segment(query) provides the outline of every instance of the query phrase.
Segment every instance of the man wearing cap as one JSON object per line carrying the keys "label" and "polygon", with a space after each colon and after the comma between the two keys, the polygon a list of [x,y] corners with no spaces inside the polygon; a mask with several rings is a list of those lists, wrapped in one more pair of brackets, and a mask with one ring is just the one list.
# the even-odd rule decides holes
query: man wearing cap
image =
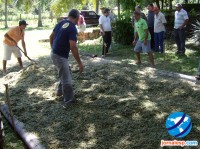
{"label": "man wearing cap", "polygon": [[3,71],[5,75],[6,73],[6,68],[7,60],[10,60],[11,58],[11,54],[13,53],[17,59],[20,67],[20,69],[24,69],[23,68],[22,60],[21,59],[22,55],[19,48],[18,49],[17,45],[20,40],[22,41],[22,45],[24,52],[25,56],[27,56],[25,40],[24,39],[24,35],[25,35],[24,31],[27,25],[28,25],[25,20],[21,20],[20,22],[19,20],[19,26],[18,26],[12,28],[4,35],[4,39],[3,43],[4,47],[3,64]]}
{"label": "man wearing cap", "polygon": [[135,11],[134,13],[135,21],[136,19],[135,24],[135,38],[133,42],[133,45],[135,45],[134,51],[136,52],[137,60],[137,64],[141,64],[141,62],[140,53],[143,52],[148,53],[150,62],[151,63],[151,67],[155,67],[154,63],[154,59],[153,54],[151,50],[151,36],[148,30],[148,26],[146,21],[140,17],[140,12]]}
{"label": "man wearing cap", "polygon": [[107,54],[111,44],[112,40],[112,32],[111,21],[109,16],[110,10],[107,8],[105,8],[103,14],[99,19],[99,23],[101,32],[103,39],[102,57],[103,57]]}
{"label": "man wearing cap", "polygon": [[74,9],[73,9],[69,12],[68,19],[69,20],[64,20],[58,23],[55,27],[53,31],[50,36],[50,45],[52,49],[51,56],[53,63],[56,67],[58,72],[59,80],[60,80],[56,93],[57,96],[62,96],[63,94],[64,100],[64,106],[69,104],[74,103],[73,91],[72,86],[72,78],[68,62],[68,60],[70,49],[72,53],[78,64],[80,72],[84,71],[83,70],[83,65],[80,58],[77,46],[77,32],[76,25],[78,22],[80,14],[78,10]]}
{"label": "man wearing cap", "polygon": [[154,21],[154,32],[155,48],[155,52],[165,53],[164,52],[164,35],[165,29],[166,19],[163,13],[161,13],[158,7],[154,7],[154,14],[155,12]]}
{"label": "man wearing cap", "polygon": [[186,25],[187,25],[189,20],[187,12],[183,9],[181,4],[179,3],[178,3],[174,6],[176,6],[175,17],[175,23],[174,27],[175,31],[175,41],[177,45],[178,51],[177,50],[176,54],[185,54],[185,35]]}

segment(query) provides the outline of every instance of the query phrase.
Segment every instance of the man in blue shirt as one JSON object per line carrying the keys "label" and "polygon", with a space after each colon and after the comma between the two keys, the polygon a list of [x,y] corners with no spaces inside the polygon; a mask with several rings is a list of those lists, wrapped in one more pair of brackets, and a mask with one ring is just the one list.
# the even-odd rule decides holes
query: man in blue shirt
{"label": "man in blue shirt", "polygon": [[64,99],[64,103],[65,105],[69,104],[74,103],[73,95],[72,82],[72,78],[68,62],[69,53],[71,49],[71,51],[78,64],[80,72],[84,71],[83,70],[83,65],[80,58],[76,42],[77,42],[77,30],[75,26],[78,22],[78,21],[80,14],[78,10],[73,9],[69,12],[68,19],[69,20],[64,20],[58,23],[55,27],[51,35],[50,36],[50,43],[52,50],[51,54],[51,58],[58,71],[60,83],[59,83],[56,95],[60,96],[63,95]]}

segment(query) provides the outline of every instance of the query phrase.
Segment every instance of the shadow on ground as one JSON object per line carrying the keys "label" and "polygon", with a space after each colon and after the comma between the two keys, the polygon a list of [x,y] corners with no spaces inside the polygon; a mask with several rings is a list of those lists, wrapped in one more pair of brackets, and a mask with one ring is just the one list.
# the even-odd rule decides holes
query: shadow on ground
{"label": "shadow on ground", "polygon": [[[116,64],[107,63],[99,65],[89,65],[83,74],[73,73],[75,96],[79,103],[68,107],[66,109],[62,107],[62,99],[50,96],[56,87],[57,73],[48,56],[39,59],[41,65],[32,65],[20,72],[6,75],[6,80],[10,81],[10,97],[12,101],[13,112],[20,121],[24,122],[27,130],[36,133],[44,145],[48,148],[119,148],[150,149],[160,148],[160,144],[161,140],[171,140],[175,139],[168,134],[165,125],[165,121],[168,115],[175,111],[182,111],[188,114],[192,120],[193,128],[191,132],[184,140],[195,140],[200,141],[200,116],[199,107],[200,91],[198,85],[197,87],[176,79],[157,76],[155,71],[155,75],[147,74],[141,75],[136,71],[145,71],[144,67],[139,68],[130,64],[126,61]],[[75,63],[73,59],[70,60],[73,66]],[[0,94],[3,95],[2,88]],[[11,70],[15,70],[14,66]]]}

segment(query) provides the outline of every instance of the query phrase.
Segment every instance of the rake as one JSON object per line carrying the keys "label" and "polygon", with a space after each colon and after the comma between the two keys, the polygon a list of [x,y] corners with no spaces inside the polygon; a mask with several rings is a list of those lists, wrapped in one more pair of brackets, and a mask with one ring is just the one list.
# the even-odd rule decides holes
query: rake
{"label": "rake", "polygon": [[25,55],[25,53],[18,45],[17,47],[27,58],[29,60],[34,63],[38,63],[36,61],[32,59],[27,55]]}

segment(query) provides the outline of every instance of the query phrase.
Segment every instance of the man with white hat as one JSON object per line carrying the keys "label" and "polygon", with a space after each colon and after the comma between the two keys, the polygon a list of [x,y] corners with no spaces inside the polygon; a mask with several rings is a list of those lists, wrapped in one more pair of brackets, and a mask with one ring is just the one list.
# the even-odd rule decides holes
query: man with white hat
{"label": "man with white hat", "polygon": [[185,54],[185,35],[186,25],[188,24],[189,18],[187,12],[183,9],[181,4],[179,3],[178,3],[174,6],[176,7],[175,18],[175,23],[174,27],[175,31],[175,41],[177,45],[178,51],[177,50],[176,54]]}

